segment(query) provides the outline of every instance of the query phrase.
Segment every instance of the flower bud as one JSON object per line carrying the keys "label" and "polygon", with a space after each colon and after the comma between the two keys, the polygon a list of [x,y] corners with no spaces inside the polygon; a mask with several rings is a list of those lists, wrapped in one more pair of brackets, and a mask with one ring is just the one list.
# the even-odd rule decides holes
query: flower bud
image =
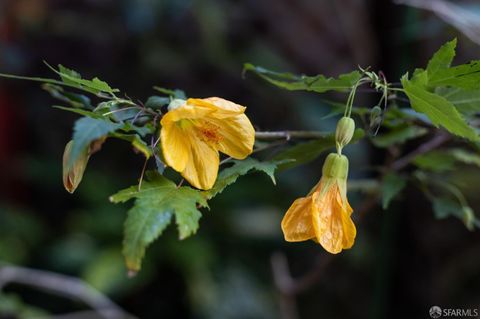
{"label": "flower bud", "polygon": [[334,153],[330,153],[327,157],[323,166],[322,171],[322,177],[329,178],[336,178],[346,180],[348,173],[348,168],[349,164],[348,159],[345,155]]}
{"label": "flower bud", "polygon": [[341,153],[342,148],[350,142],[353,136],[355,129],[355,123],[353,119],[349,117],[344,116],[338,121],[335,134],[336,144],[338,152]]}
{"label": "flower bud", "polygon": [[168,106],[168,110],[170,111],[176,109],[181,106],[185,104],[186,102],[185,100],[181,99],[173,99]]}
{"label": "flower bud", "polygon": [[69,193],[73,193],[80,183],[82,179],[84,172],[88,162],[89,156],[89,148],[87,147],[78,157],[73,163],[70,163],[70,159],[73,141],[69,141],[66,145],[63,156],[63,183],[65,188]]}

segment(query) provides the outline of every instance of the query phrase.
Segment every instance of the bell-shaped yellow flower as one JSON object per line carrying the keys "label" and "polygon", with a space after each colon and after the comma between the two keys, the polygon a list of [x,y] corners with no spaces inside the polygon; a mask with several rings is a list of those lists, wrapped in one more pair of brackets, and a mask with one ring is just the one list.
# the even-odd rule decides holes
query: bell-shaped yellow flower
{"label": "bell-shaped yellow flower", "polygon": [[219,151],[237,159],[243,159],[252,153],[255,136],[254,128],[244,112],[246,108],[232,102],[216,97],[201,99],[175,100],[169,105],[169,110],[163,117],[161,121],[161,131],[160,136],[163,153],[166,164],[177,171],[192,185],[197,188],[206,190],[212,188],[216,180],[219,166]]}
{"label": "bell-shaped yellow flower", "polygon": [[347,200],[346,191],[346,180],[348,173],[348,159],[343,155],[333,153],[328,155],[322,170],[322,177],[320,181],[306,197],[300,198],[295,201],[288,210],[283,219],[281,225],[286,241],[295,242],[308,240],[312,239],[322,245],[324,249],[333,254],[338,253],[353,246],[356,233],[356,229],[351,217],[353,211]]}

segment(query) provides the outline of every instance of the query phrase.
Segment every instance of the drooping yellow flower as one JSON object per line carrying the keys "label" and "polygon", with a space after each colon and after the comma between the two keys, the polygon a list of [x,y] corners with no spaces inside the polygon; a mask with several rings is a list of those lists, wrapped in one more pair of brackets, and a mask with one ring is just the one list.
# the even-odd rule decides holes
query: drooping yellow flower
{"label": "drooping yellow flower", "polygon": [[335,254],[340,252],[344,249],[348,249],[353,246],[356,233],[356,229],[351,217],[353,211],[347,200],[346,191],[346,180],[348,173],[348,159],[343,155],[333,153],[328,155],[322,170],[322,177],[320,181],[307,196],[297,199],[288,210],[283,219],[281,224],[284,235],[286,241],[295,242],[309,240],[311,239],[317,242],[330,253]]}
{"label": "drooping yellow flower", "polygon": [[173,100],[169,107],[169,111],[163,117],[161,121],[161,131],[160,136],[163,153],[166,164],[177,171],[192,185],[197,188],[206,190],[212,188],[217,178],[219,163],[219,151],[237,159],[243,159],[252,153],[255,136],[255,131],[250,121],[244,113],[245,107],[217,97],[211,97],[203,99]]}

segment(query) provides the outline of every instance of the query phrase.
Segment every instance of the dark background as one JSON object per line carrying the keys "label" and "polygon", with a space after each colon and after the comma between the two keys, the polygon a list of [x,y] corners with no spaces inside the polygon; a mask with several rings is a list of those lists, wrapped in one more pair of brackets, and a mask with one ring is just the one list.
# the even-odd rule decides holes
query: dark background
{"label": "dark background", "polygon": [[[385,212],[364,193],[349,192],[358,232],[355,248],[333,258],[314,242],[285,243],[279,226],[282,216],[294,199],[307,193],[320,177],[323,158],[278,175],[277,187],[261,174],[243,177],[210,204],[211,210],[204,213],[198,234],[180,242],[172,226],[149,248],[142,271],[134,278],[127,278],[121,253],[122,225],[129,205],[110,205],[108,196],[137,182],[144,161],[124,143],[110,140],[89,164],[84,180],[74,195],[69,195],[61,185],[61,156],[76,116],[49,107],[57,102],[33,82],[0,80],[0,261],[10,264],[61,273],[81,278],[112,298],[120,307],[140,318],[288,318],[427,318],[429,307],[480,308],[480,238],[478,232],[469,232],[458,219],[434,220],[429,202],[413,185]],[[149,0],[55,0],[0,0],[0,73],[52,77],[42,61],[69,66],[88,78],[98,76],[134,99],[144,100],[154,93],[152,85],[183,89],[191,97],[220,96],[248,107],[247,112],[257,130],[309,129],[332,130],[336,119],[321,120],[330,110],[316,94],[281,91],[251,75],[242,78],[242,64],[248,62],[281,71],[334,76],[361,66],[383,71],[391,82],[397,82],[402,74],[424,66],[433,52],[446,41],[458,36],[458,62],[480,57],[479,45],[432,13],[388,1],[240,0],[159,1]],[[86,310],[86,305],[23,285],[8,284],[0,298],[0,318],[29,318],[20,313],[30,305],[56,315]],[[369,168],[382,163],[386,154],[364,141],[347,149],[351,159],[351,180],[376,176]],[[305,279],[300,289],[274,281],[274,270],[284,279],[281,269],[286,259],[293,277]],[[471,206],[479,209],[477,173],[471,177]],[[478,1],[457,1],[473,12],[480,12]],[[358,102],[371,107],[378,97],[365,94]],[[16,313],[5,311],[14,298]]]}

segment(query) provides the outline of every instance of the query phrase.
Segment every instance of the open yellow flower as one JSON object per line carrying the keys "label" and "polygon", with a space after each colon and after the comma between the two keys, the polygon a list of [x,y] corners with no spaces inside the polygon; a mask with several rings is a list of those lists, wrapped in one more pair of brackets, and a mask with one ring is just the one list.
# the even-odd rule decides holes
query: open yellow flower
{"label": "open yellow flower", "polygon": [[320,181],[306,197],[299,198],[290,207],[284,217],[281,225],[286,241],[295,242],[309,240],[311,239],[317,242],[330,253],[335,254],[340,252],[353,246],[356,233],[356,229],[351,217],[353,211],[348,202],[346,194],[346,180],[348,173],[348,159],[343,155],[333,153],[328,155],[322,170],[322,177]]}
{"label": "open yellow flower", "polygon": [[192,185],[197,188],[206,190],[212,188],[217,178],[219,163],[219,151],[237,159],[243,159],[252,153],[255,136],[255,131],[250,121],[244,113],[245,107],[217,97],[211,97],[203,99],[173,100],[169,107],[169,111],[163,117],[161,121],[161,131],[160,136],[163,153],[166,164],[177,171]]}

